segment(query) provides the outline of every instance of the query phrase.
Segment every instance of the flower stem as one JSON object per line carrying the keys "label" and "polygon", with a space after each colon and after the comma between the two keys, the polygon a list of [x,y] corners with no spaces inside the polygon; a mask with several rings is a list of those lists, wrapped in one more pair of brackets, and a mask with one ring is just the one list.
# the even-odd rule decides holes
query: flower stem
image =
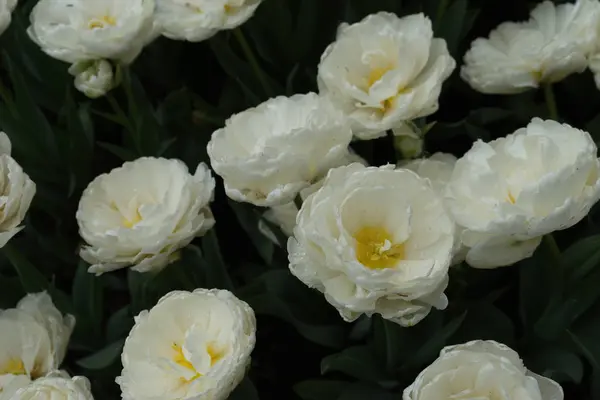
{"label": "flower stem", "polygon": [[560,259],[561,253],[559,248],[554,238],[551,233],[544,236],[543,240],[547,248],[555,261]]}
{"label": "flower stem", "polygon": [[548,110],[550,118],[557,121],[559,117],[558,115],[558,111],[553,89],[552,84],[545,84],[544,87],[544,92],[545,100]]}
{"label": "flower stem", "polygon": [[275,95],[267,80],[264,72],[261,68],[256,57],[253,52],[245,36],[240,28],[235,28],[233,32],[243,51],[254,72],[261,84],[267,96],[272,97]]}
{"label": "flower stem", "polygon": [[555,277],[554,281],[556,286],[553,290],[558,293],[562,293],[564,281],[564,270],[562,266],[561,257],[561,252],[551,232],[543,237],[543,243],[550,258],[551,265],[553,270],[553,273]]}

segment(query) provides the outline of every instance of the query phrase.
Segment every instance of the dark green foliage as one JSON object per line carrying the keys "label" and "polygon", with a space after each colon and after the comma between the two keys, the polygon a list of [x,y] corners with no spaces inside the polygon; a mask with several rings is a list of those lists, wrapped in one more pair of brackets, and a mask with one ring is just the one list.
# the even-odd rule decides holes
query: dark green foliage
{"label": "dark green foliage", "polygon": [[[526,19],[532,0],[265,0],[252,20],[238,30],[222,32],[205,42],[195,44],[159,39],[149,46],[131,68],[123,69],[123,84],[104,98],[91,101],[74,90],[66,65],[44,55],[27,37],[28,12],[35,1],[22,1],[8,31],[0,39],[0,127],[13,141],[14,156],[37,184],[37,193],[22,232],[0,251],[0,308],[12,307],[27,292],[48,290],[59,309],[78,318],[65,365],[69,373],[89,376],[97,400],[120,399],[114,379],[120,372],[120,352],[137,313],[152,307],[161,296],[172,290],[213,287],[229,289],[252,306],[258,315],[257,345],[249,375],[229,398],[238,400],[301,399],[308,400],[399,399],[404,388],[448,345],[476,339],[495,339],[515,348],[532,370],[564,384],[567,399],[600,400],[600,229],[597,206],[578,226],[555,235],[562,256],[554,259],[543,243],[533,257],[514,266],[490,271],[477,271],[462,264],[451,271],[448,310],[433,312],[414,328],[403,328],[377,316],[346,324],[320,294],[305,286],[288,272],[284,236],[277,232],[282,246],[275,245],[257,230],[262,210],[227,199],[219,180],[213,207],[217,227],[184,250],[181,259],[156,275],[120,270],[98,278],[86,272],[88,266],[76,255],[80,243],[75,216],[81,192],[95,176],[142,155],[180,158],[193,170],[199,162],[208,163],[206,147],[211,135],[233,113],[254,106],[272,96],[316,91],[316,69],[322,51],[334,38],[338,22],[356,22],[369,13],[387,9],[400,15],[423,11],[433,19],[437,37],[444,37],[459,66],[473,38],[487,35],[500,21]],[[426,150],[430,154],[441,150],[461,156],[476,139],[488,140],[503,136],[526,124],[532,116],[547,116],[541,93],[531,92],[514,96],[485,96],[473,91],[458,77],[458,69],[443,87],[439,112],[427,120],[437,122],[427,135]],[[555,88],[561,120],[588,130],[600,141],[600,96],[588,72],[561,81]],[[356,149],[374,165],[394,160],[386,137],[376,141],[357,144]],[[248,61],[248,49],[258,58],[260,73]]]}

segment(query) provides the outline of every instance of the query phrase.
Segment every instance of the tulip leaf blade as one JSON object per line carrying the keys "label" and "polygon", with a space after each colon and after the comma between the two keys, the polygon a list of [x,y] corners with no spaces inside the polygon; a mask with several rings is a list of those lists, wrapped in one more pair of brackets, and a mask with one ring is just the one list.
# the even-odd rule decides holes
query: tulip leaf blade
{"label": "tulip leaf blade", "polygon": [[119,360],[126,339],[120,339],[108,345],[97,352],[76,361],[77,365],[88,370],[101,370],[109,367]]}

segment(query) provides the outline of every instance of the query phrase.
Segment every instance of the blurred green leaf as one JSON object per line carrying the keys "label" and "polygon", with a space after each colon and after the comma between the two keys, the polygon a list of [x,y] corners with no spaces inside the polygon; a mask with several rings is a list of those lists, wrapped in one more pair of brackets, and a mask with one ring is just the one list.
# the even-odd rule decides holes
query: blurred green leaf
{"label": "blurred green leaf", "polygon": [[556,281],[557,277],[553,268],[553,262],[548,257],[543,248],[539,248],[531,258],[522,261],[519,266],[519,272],[520,276],[519,281],[519,293],[520,297],[519,301],[520,313],[521,318],[527,330],[532,330],[534,326],[546,311],[550,304],[557,305],[560,301],[560,293],[556,292],[557,283]]}
{"label": "blurred green leaf", "polygon": [[339,348],[343,345],[346,334],[345,328],[341,326],[342,320],[332,308],[326,302],[321,294],[305,286],[287,270],[272,270],[256,278],[251,285],[240,290],[238,296],[250,304],[257,314],[270,315],[281,319],[293,325],[301,335],[309,340],[327,347]]}
{"label": "blurred green leaf", "polygon": [[89,370],[99,370],[110,367],[111,365],[119,360],[125,342],[125,338],[110,344],[101,350],[87,357],[77,360],[77,364],[82,367]]}
{"label": "blurred green leaf", "polygon": [[347,375],[362,381],[376,382],[391,380],[387,374],[381,367],[375,358],[371,348],[367,346],[348,347],[339,353],[331,355],[323,359],[321,363],[321,373],[324,375],[331,372],[341,372]]}
{"label": "blurred green leaf", "polygon": [[379,316],[374,316],[373,319],[374,345],[375,351],[379,359],[382,360],[388,372],[393,371],[399,364],[403,355],[402,352],[402,344],[401,342],[404,335],[403,329],[406,329],[395,323],[384,319]]}
{"label": "blurred green leaf", "polygon": [[492,304],[484,302],[472,304],[468,309],[468,312],[463,323],[452,338],[454,342],[461,343],[484,338],[487,340],[494,340],[512,347],[515,341],[515,329],[514,324],[510,318],[502,311]]}
{"label": "blurred green leaf", "polygon": [[227,270],[227,267],[222,257],[221,252],[215,230],[211,229],[202,239],[202,252],[206,263],[205,266],[207,281],[206,283],[211,287],[233,290],[233,284]]}
{"label": "blurred green leaf", "polygon": [[328,400],[337,399],[348,385],[348,382],[342,381],[314,380],[307,381],[301,382],[294,386],[294,390],[298,396],[305,400]]}
{"label": "blurred green leaf", "polygon": [[27,293],[36,293],[48,289],[49,283],[42,273],[35,268],[35,267],[16,246],[12,241],[2,247],[2,251],[5,256],[14,267],[19,277],[22,286]]}
{"label": "blurred green leaf", "polygon": [[72,292],[73,301],[79,323],[77,328],[87,325],[86,333],[96,336],[100,334],[103,321],[103,303],[104,297],[103,288],[101,282],[95,275],[88,272],[88,264],[80,260],[73,283]]}
{"label": "blurred green leaf", "polygon": [[258,227],[262,215],[249,205],[243,204],[229,200],[228,203],[235,214],[242,227],[247,233],[259,254],[268,265],[271,265],[273,260],[274,244],[266,237],[261,233]]}
{"label": "blurred green leaf", "polygon": [[465,27],[465,21],[467,14],[468,0],[456,0],[450,5],[444,13],[438,24],[436,20],[436,37],[441,37],[446,40],[450,54],[456,58],[459,41],[463,31],[468,27]]}
{"label": "blurred green leaf", "polygon": [[134,325],[134,319],[131,313],[131,309],[129,305],[127,305],[112,314],[108,320],[106,329],[106,333],[107,341],[112,342],[127,335],[131,329]]}
{"label": "blurred green leaf", "polygon": [[398,400],[399,394],[390,393],[381,388],[374,385],[370,385],[363,383],[354,383],[356,384],[349,385],[343,392],[337,400],[363,400],[367,399],[388,400]]}
{"label": "blurred green leaf", "polygon": [[427,364],[438,356],[441,349],[448,344],[448,340],[457,332],[468,314],[468,312],[466,312],[461,315],[453,319],[440,329],[435,331],[430,331],[430,336],[425,342],[405,363],[405,368],[413,368]]}
{"label": "blurred green leaf", "polygon": [[247,376],[242,381],[231,394],[228,398],[230,400],[260,400],[258,393],[251,380]]}
{"label": "blurred green leaf", "polygon": [[569,280],[571,284],[576,284],[579,280],[584,278],[591,272],[600,265],[600,235],[589,236],[578,241],[564,251],[561,257],[562,263],[569,266],[568,271]]}
{"label": "blurred green leaf", "polygon": [[532,352],[528,352],[526,360],[527,368],[530,370],[559,382],[563,382],[570,381],[577,384],[581,383],[584,373],[584,366],[579,356],[572,352],[552,345],[537,348]]}

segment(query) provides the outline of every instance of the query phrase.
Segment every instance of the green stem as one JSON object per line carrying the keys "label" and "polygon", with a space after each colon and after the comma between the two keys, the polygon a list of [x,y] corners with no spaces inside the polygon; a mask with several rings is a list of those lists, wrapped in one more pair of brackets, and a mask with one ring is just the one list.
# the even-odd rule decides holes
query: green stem
{"label": "green stem", "polygon": [[552,266],[555,277],[556,287],[554,290],[558,292],[562,292],[564,277],[564,270],[562,266],[561,257],[561,252],[551,232],[543,237],[543,243],[551,259]]}
{"label": "green stem", "polygon": [[240,28],[235,28],[233,32],[243,51],[254,72],[261,84],[267,96],[272,97],[275,95],[267,80],[266,76],[264,72],[261,68],[245,36]]}
{"label": "green stem", "polygon": [[548,234],[544,236],[543,240],[554,260],[560,260],[561,253],[559,248],[552,234]]}
{"label": "green stem", "polygon": [[544,87],[544,94],[546,103],[549,113],[550,118],[557,121],[559,117],[558,114],[558,110],[552,84],[545,84]]}

